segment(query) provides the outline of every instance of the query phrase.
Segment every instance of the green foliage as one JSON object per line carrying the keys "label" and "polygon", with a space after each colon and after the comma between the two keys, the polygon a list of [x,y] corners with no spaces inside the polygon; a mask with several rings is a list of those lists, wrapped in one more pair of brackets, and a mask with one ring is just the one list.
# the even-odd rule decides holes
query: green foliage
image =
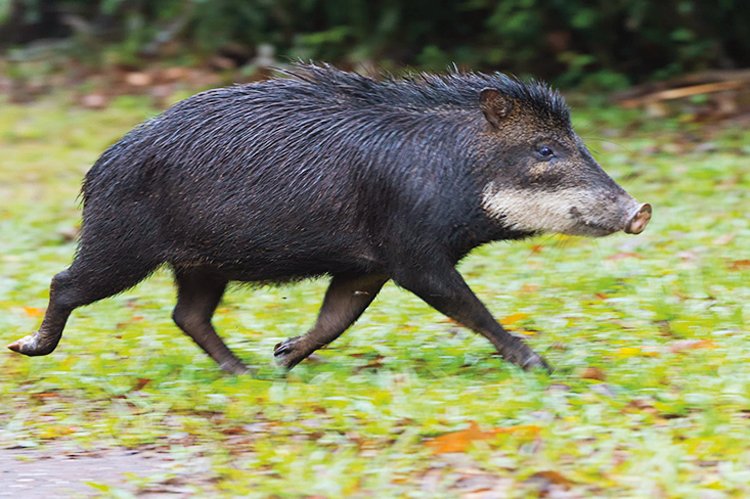
{"label": "green foliage", "polygon": [[77,56],[135,65],[150,57],[178,52],[203,56],[228,51],[247,62],[261,45],[273,46],[280,57],[324,60],[346,65],[377,60],[386,67],[406,64],[441,71],[453,62],[471,68],[497,69],[555,79],[565,86],[581,84],[617,88],[649,77],[664,78],[680,72],[717,67],[750,65],[750,3],[739,0],[668,0],[657,2],[650,0],[613,1],[609,0],[470,0],[435,3],[427,0],[370,2],[365,0],[164,0],[156,3],[143,0],[63,0],[55,3],[35,0],[0,1],[0,44],[12,45],[49,37],[72,37],[78,44]]}
{"label": "green foliage", "polygon": [[[33,447],[41,454],[55,454],[61,448],[99,449],[125,446],[163,460],[167,469],[109,484],[92,475],[90,486],[108,496],[180,486],[195,496],[454,497],[493,489],[498,497],[538,495],[547,481],[569,489],[572,497],[747,497],[750,493],[750,434],[747,430],[750,393],[749,305],[750,181],[746,165],[750,132],[741,129],[707,130],[671,121],[643,120],[634,112],[599,106],[573,112],[577,125],[598,159],[633,195],[654,205],[653,224],[640,236],[615,235],[601,240],[545,238],[484,247],[469,256],[460,268],[470,283],[500,319],[531,342],[558,370],[553,374],[525,373],[498,360],[487,342],[446,320],[411,295],[389,284],[357,325],[318,356],[283,378],[269,364],[274,343],[307,330],[326,286],[320,281],[266,289],[233,288],[217,313],[216,326],[242,358],[259,369],[255,376],[226,376],[169,320],[175,293],[166,270],[120,296],[75,311],[58,350],[48,357],[28,358],[0,351],[0,447]],[[65,105],[65,95],[26,106],[0,105],[0,345],[33,331],[47,302],[49,278],[70,263],[75,247],[64,235],[81,220],[76,198],[82,175],[100,152],[135,124],[156,112],[145,98],[119,98],[106,111],[89,111]],[[438,436],[459,447],[454,454],[434,453]],[[480,438],[466,438],[472,420],[478,423]],[[710,155],[695,141],[713,144]],[[107,452],[99,454],[106,469]]]}

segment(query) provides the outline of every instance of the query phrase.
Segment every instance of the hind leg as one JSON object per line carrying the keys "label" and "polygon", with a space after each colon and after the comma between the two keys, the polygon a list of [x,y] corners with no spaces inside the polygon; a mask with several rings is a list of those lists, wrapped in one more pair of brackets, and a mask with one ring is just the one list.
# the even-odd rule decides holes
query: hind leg
{"label": "hind leg", "polygon": [[175,268],[175,275],[178,288],[178,300],[173,313],[173,319],[180,329],[193,339],[223,370],[233,374],[241,374],[246,373],[250,370],[238,359],[217,334],[211,323],[211,319],[219,303],[227,285],[227,280],[216,272],[206,268],[195,268],[185,269]]}
{"label": "hind leg", "polygon": [[340,336],[348,327],[356,321],[373,300],[388,279],[386,276],[370,274],[356,274],[354,275],[338,275],[334,276],[327,291],[315,326],[306,334],[302,336],[288,339],[276,345],[274,355],[278,364],[288,369],[292,368],[311,354],[316,350],[330,343]]}
{"label": "hind leg", "polygon": [[119,293],[135,285],[147,276],[158,264],[148,263],[132,258],[132,255],[120,258],[103,253],[95,256],[84,256],[81,252],[68,269],[56,275],[51,281],[49,302],[42,324],[37,332],[8,345],[9,349],[28,356],[37,356],[46,355],[55,350],[61,338],[67,319],[74,309]]}

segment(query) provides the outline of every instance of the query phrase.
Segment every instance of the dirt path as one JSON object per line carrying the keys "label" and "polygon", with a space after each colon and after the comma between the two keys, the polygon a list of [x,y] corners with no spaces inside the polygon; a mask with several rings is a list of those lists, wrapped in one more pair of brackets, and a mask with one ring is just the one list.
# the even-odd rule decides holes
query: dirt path
{"label": "dirt path", "polygon": [[[44,450],[34,449],[0,449],[0,497],[33,498],[90,497],[102,494],[108,495],[107,488],[126,491],[142,497],[186,497],[195,489],[187,486],[189,481],[200,480],[199,462],[193,462],[189,468],[177,465],[166,453],[123,449],[77,452],[66,449],[45,448]],[[93,482],[100,487],[95,487],[86,482]]]}

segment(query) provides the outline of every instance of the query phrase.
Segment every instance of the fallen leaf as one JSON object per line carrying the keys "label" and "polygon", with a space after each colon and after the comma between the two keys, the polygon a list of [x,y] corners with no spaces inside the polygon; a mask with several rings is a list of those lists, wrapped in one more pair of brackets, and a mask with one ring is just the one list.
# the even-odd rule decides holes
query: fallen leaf
{"label": "fallen leaf", "polygon": [[461,499],[488,499],[500,497],[508,497],[510,492],[513,488],[513,480],[504,477],[500,477],[490,473],[483,473],[479,471],[471,470],[465,472],[452,484],[451,488],[460,493]]}
{"label": "fallen leaf", "polygon": [[45,311],[45,309],[34,307],[32,307],[24,306],[23,309],[26,314],[31,317],[40,317],[44,315]]}
{"label": "fallen leaf", "polygon": [[509,326],[514,324],[521,320],[522,320],[528,317],[528,314],[522,312],[518,312],[510,315],[500,320],[501,324],[505,326]]}
{"label": "fallen leaf", "polygon": [[660,354],[655,350],[649,349],[645,349],[641,347],[623,347],[619,349],[615,355],[619,358],[627,358],[639,356],[644,357],[656,357]]}
{"label": "fallen leaf", "polygon": [[222,434],[227,435],[244,435],[246,432],[246,428],[243,426],[231,426],[233,427],[224,428],[220,430]]}
{"label": "fallen leaf", "polygon": [[465,452],[473,442],[483,440],[489,440],[494,438],[498,435],[507,434],[520,434],[535,435],[539,433],[541,427],[534,425],[519,425],[495,428],[488,431],[482,431],[476,422],[472,420],[468,429],[445,434],[434,438],[425,444],[432,448],[433,454],[437,454],[459,452]]}
{"label": "fallen leaf", "polygon": [[712,339],[701,339],[699,340],[679,340],[671,343],[669,348],[672,353],[679,353],[687,350],[704,349],[712,349],[717,347]]}
{"label": "fallen leaf", "polygon": [[484,440],[494,438],[495,434],[491,432],[486,432],[481,430],[476,422],[472,421],[468,429],[441,435],[426,443],[432,448],[433,454],[437,454],[455,452],[465,452],[473,441]]}
{"label": "fallen leaf", "polygon": [[383,362],[385,357],[381,355],[377,355],[375,358],[369,359],[366,364],[355,367],[354,371],[359,372],[370,369],[378,369],[382,368],[384,364]]}
{"label": "fallen leaf", "polygon": [[658,412],[651,402],[645,399],[633,399],[627,404],[623,410],[623,412],[644,412],[652,414]]}
{"label": "fallen leaf", "polygon": [[599,368],[590,366],[584,369],[581,375],[582,378],[602,381],[606,379],[605,373]]}
{"label": "fallen leaf", "polygon": [[627,358],[637,356],[641,353],[641,349],[638,347],[623,347],[618,350],[616,356],[622,358]]}
{"label": "fallen leaf", "polygon": [[525,482],[534,485],[540,489],[540,496],[546,496],[551,492],[553,488],[559,488],[566,490],[576,483],[556,471],[550,470],[543,470],[535,473],[525,480]]}
{"label": "fallen leaf", "polygon": [[730,270],[741,270],[750,269],[750,259],[743,259],[741,260],[735,260],[731,262],[730,262],[728,266]]}
{"label": "fallen leaf", "polygon": [[39,438],[47,440],[54,439],[74,433],[75,429],[71,427],[59,425],[50,425],[41,429],[38,434]]}
{"label": "fallen leaf", "polygon": [[39,392],[37,393],[33,393],[29,396],[38,400],[50,399],[54,398],[59,397],[59,394],[55,392]]}
{"label": "fallen leaf", "polygon": [[151,382],[151,379],[147,378],[137,378],[136,383],[131,390],[132,391],[138,391],[145,387],[145,386]]}

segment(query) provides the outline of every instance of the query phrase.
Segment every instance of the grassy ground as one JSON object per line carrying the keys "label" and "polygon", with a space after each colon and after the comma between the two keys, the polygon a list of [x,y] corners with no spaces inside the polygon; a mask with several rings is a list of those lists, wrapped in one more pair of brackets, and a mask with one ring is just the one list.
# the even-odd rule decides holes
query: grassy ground
{"label": "grassy ground", "polygon": [[[745,497],[750,493],[750,342],[747,338],[750,295],[750,175],[747,168],[750,132],[733,129],[712,130],[666,121],[638,121],[636,114],[594,107],[575,110],[575,120],[602,164],[633,195],[654,205],[654,220],[642,236],[617,235],[600,240],[546,238],[479,248],[460,265],[469,283],[501,321],[522,334],[558,369],[553,375],[525,373],[500,361],[484,340],[452,324],[411,295],[389,284],[360,322],[331,347],[283,378],[270,365],[273,344],[310,326],[326,285],[320,281],[273,289],[236,288],[229,292],[214,322],[229,343],[259,373],[244,378],[225,375],[171,323],[174,290],[168,272],[161,272],[131,291],[75,312],[59,348],[51,356],[31,359],[0,351],[0,448],[32,449],[35,456],[73,449],[84,451],[129,448],[158,455],[169,467],[158,473],[135,473],[115,482],[93,478],[91,493],[128,495],[174,487],[183,492],[257,496],[486,497],[553,494],[655,497]],[[0,105],[0,343],[5,344],[36,329],[45,308],[50,277],[68,265],[75,249],[69,234],[80,218],[76,197],[81,177],[100,152],[135,124],[155,112],[144,99],[122,97],[104,112],[68,106],[66,95],[25,106]]]}

